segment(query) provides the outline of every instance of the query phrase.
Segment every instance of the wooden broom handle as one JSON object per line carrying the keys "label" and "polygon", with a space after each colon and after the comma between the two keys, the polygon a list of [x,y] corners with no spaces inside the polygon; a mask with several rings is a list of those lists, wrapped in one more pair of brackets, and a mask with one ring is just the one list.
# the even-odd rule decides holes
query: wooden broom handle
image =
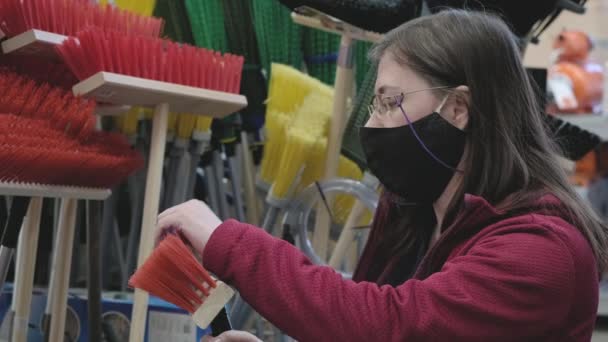
{"label": "wooden broom handle", "polygon": [[14,295],[11,310],[15,313],[14,317],[11,342],[27,342],[28,325],[30,314],[30,308],[32,297],[34,275],[39,235],[39,229],[42,205],[42,197],[35,197],[31,199],[26,217],[21,230],[17,250],[17,255],[15,272]]}
{"label": "wooden broom handle", "polygon": [[53,274],[50,286],[49,299],[52,296],[50,329],[49,342],[62,342],[64,339],[66,315],[69,286],[70,273],[77,208],[77,200],[72,198],[66,198],[62,200],[59,220],[58,229],[55,241],[52,271]]}
{"label": "wooden broom handle", "polygon": [[[353,87],[353,41],[351,37],[344,35],[341,38],[334,89],[334,98],[332,115],[330,121],[324,180],[329,180],[336,176],[338,168],[342,142],[343,133],[348,116],[347,109],[347,100],[351,96]],[[323,204],[317,208],[315,227],[312,244],[315,251],[321,259],[326,260],[327,256],[327,248],[329,236],[330,218]],[[327,197],[330,209],[332,207],[333,196]]]}
{"label": "wooden broom handle", "polygon": [[243,176],[246,200],[246,213],[248,224],[258,225],[261,223],[255,186],[254,174],[255,174],[247,132],[243,131],[241,134],[241,144],[242,152]]}
{"label": "wooden broom handle", "polygon": [[[142,220],[141,232],[138,256],[138,267],[142,265],[153,250],[154,244],[154,230],[156,226],[160,198],[163,164],[164,157],[168,122],[169,106],[166,102],[156,106],[153,121],[150,149],[145,191],[145,196]],[[147,313],[148,299],[148,293],[139,289],[135,289],[134,298],[129,339],[130,342],[144,342]]]}
{"label": "wooden broom handle", "polygon": [[357,199],[346,221],[337,243],[329,260],[329,264],[332,268],[337,269],[340,267],[340,263],[343,261],[349,246],[354,241],[354,229],[353,229],[360,220],[366,208],[364,204]]}
{"label": "wooden broom handle", "polygon": [[335,177],[337,173],[344,129],[348,117],[347,106],[348,98],[352,95],[353,85],[353,42],[351,38],[347,36],[342,36],[340,46],[334,89],[334,98],[332,114],[330,122],[326,161],[324,177],[327,180]]}

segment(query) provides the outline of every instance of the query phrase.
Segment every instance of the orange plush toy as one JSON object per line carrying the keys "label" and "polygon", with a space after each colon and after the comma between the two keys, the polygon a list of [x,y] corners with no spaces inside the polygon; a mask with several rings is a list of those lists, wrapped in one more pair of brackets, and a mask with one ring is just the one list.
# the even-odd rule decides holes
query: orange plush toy
{"label": "orange plush toy", "polygon": [[586,33],[579,31],[563,30],[553,43],[555,64],[549,68],[548,77],[548,88],[553,96],[553,102],[548,110],[553,113],[565,113],[574,114],[593,113],[598,110],[602,100],[603,72],[602,65],[588,61],[589,54],[593,47],[591,40]]}
{"label": "orange plush toy", "polygon": [[[602,66],[589,60],[589,54],[593,47],[590,37],[585,32],[570,30],[563,30],[555,40],[553,45],[554,51],[553,59],[554,63],[549,69],[547,87],[552,95],[553,100],[549,104],[547,111],[551,113],[582,114],[590,114],[598,111],[602,100],[603,72]],[[591,152],[576,162],[576,168],[570,180],[576,185],[586,186],[599,176],[606,173],[606,154],[598,152],[603,148]]]}

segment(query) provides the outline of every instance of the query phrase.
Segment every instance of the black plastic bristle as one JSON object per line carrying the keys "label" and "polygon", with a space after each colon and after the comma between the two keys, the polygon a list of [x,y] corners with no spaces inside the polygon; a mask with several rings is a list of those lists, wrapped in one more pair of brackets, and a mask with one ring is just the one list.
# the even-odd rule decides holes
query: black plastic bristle
{"label": "black plastic bristle", "polygon": [[3,232],[1,245],[10,248],[16,248],[17,243],[21,227],[29,205],[30,197],[15,196],[12,200],[11,206],[7,222]]}

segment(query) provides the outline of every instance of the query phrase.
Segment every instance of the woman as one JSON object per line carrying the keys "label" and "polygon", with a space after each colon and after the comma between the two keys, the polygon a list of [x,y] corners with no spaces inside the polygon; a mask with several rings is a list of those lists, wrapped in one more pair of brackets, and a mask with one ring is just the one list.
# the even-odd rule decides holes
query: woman
{"label": "woman", "polygon": [[360,133],[371,170],[385,187],[368,242],[353,281],[344,279],[330,268],[313,265],[299,250],[253,226],[231,220],[222,223],[202,202],[192,201],[168,210],[159,216],[158,232],[176,225],[203,256],[204,266],[223,280],[236,287],[247,302],[279,328],[300,341],[590,341],[598,303],[598,276],[606,262],[606,228],[574,192],[558,162],[556,149],[544,128],[539,105],[521,61],[515,38],[502,21],[486,14],[460,11],[447,11],[413,20],[390,32],[373,50],[372,57],[380,62],[371,117]]}

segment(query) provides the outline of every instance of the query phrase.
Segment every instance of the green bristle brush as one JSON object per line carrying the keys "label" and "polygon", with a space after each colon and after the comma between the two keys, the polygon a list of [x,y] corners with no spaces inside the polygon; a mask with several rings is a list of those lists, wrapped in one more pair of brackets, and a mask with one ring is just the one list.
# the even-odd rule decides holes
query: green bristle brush
{"label": "green bristle brush", "polygon": [[261,61],[263,68],[267,74],[270,72],[270,64],[274,62],[289,65],[299,69],[301,68],[303,59],[301,50],[302,38],[302,30],[300,26],[294,23],[291,18],[291,11],[287,8],[283,6],[275,0],[256,0],[251,2],[253,7],[253,19],[255,32],[257,39]]}
{"label": "green bristle brush", "polygon": [[309,74],[327,84],[332,85],[335,80],[335,76],[337,57],[340,41],[340,36],[335,34],[309,28],[304,28],[303,41],[303,48],[307,69]]}
{"label": "green bristle brush", "polygon": [[188,17],[186,10],[184,1],[166,0],[157,0],[153,16],[165,19],[164,33],[169,39],[179,42],[193,44],[194,40]]}
{"label": "green bristle brush", "polygon": [[368,56],[369,51],[373,44],[370,42],[357,41],[355,45],[354,51],[355,69],[355,80],[357,87],[358,92],[360,88],[364,87],[363,83],[367,76],[369,71],[371,62],[369,61]]}
{"label": "green bristle brush", "polygon": [[227,39],[225,30],[223,5],[221,0],[185,0],[186,9],[192,30],[193,36],[196,46],[208,48],[216,51],[227,52]]}

